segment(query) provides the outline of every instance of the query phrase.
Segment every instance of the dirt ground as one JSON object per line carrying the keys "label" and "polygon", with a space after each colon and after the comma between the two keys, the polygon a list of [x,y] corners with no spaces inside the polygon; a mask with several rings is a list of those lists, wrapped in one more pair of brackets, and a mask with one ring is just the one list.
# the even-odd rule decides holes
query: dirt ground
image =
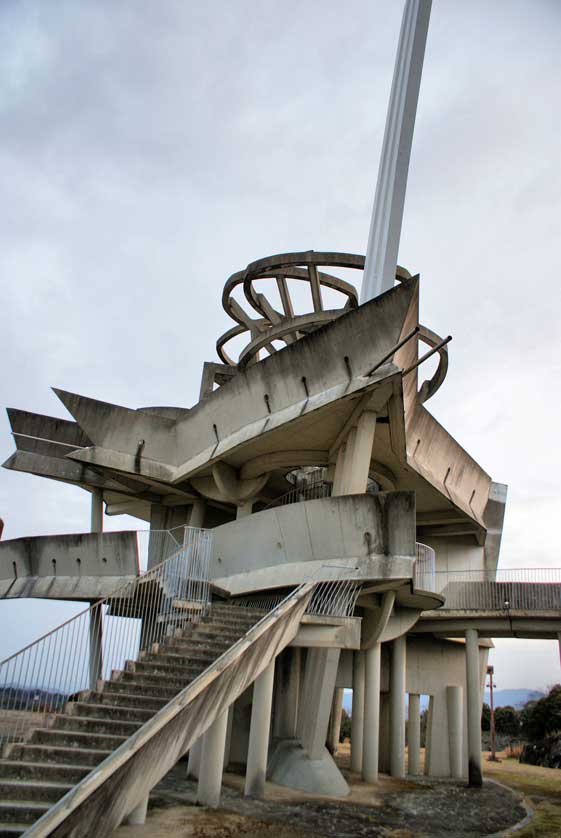
{"label": "dirt ground", "polygon": [[[231,771],[225,775],[221,810],[213,811],[195,806],[196,784],[185,779],[186,763],[177,765],[153,792],[146,825],[139,827],[124,826],[114,833],[115,838],[231,838],[242,835],[247,838],[375,838],[479,838],[501,831],[522,820],[526,813],[518,795],[495,783],[486,783],[482,789],[469,789],[465,784],[450,781],[408,780],[398,781],[383,775],[375,786],[364,783],[348,770],[348,747],[343,749],[338,761],[351,787],[351,794],[344,799],[318,798],[268,783],[265,800],[248,800],[243,797],[243,775]],[[520,838],[530,838],[531,832],[526,836],[519,832]]]}

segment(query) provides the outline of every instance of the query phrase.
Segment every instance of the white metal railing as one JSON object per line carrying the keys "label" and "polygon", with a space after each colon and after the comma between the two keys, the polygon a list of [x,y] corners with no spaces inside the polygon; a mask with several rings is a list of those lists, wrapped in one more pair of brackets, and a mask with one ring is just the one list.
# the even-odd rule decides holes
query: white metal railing
{"label": "white metal railing", "polygon": [[[353,615],[358,597],[363,585],[362,580],[344,578],[343,572],[352,572],[355,568],[340,566],[335,567],[326,565],[317,573],[322,578],[315,578],[311,573],[306,582],[315,583],[315,587],[305,614],[317,616],[344,617]],[[270,611],[277,607],[286,596],[285,592],[269,592],[250,594],[234,598],[231,603],[243,607]]]}
{"label": "white metal railing", "polygon": [[414,568],[414,588],[427,591],[435,591],[435,553],[434,549],[420,542],[416,542],[416,556]]}
{"label": "white metal railing", "polygon": [[561,568],[522,568],[518,569],[438,571],[435,574],[435,586],[433,590],[445,596],[445,603],[440,610],[497,611],[508,613],[512,611],[551,611],[561,612]]}
{"label": "white metal railing", "polygon": [[[28,728],[47,724],[51,715],[63,709],[68,699],[81,691],[96,688],[98,679],[109,679],[113,671],[123,670],[127,660],[136,660],[141,652],[170,634],[201,618],[208,609],[210,598],[209,574],[212,536],[208,530],[182,527],[181,542],[174,552],[161,563],[120,588],[110,596],[100,601],[0,663],[0,742],[20,741]],[[163,537],[157,541],[167,547],[171,542]]]}

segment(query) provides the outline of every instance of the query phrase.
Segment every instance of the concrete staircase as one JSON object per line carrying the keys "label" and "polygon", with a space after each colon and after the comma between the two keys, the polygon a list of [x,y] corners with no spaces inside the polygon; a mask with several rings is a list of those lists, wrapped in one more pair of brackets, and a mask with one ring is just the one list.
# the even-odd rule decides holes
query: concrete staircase
{"label": "concrete staircase", "polygon": [[55,715],[48,726],[31,730],[24,742],[7,745],[0,761],[0,836],[20,836],[54,804],[175,696],[213,663],[218,657],[243,636],[264,615],[262,611],[214,603],[209,617],[185,630],[180,636],[171,638],[142,653],[137,661],[127,661],[124,670],[113,673],[111,680],[99,683],[99,690],[81,693],[76,699],[68,702],[63,713]]}

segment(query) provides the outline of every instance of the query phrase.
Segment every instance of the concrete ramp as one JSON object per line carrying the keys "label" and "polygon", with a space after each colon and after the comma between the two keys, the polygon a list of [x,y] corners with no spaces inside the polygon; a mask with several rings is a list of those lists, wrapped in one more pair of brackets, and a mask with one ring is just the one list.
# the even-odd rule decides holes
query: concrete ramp
{"label": "concrete ramp", "polygon": [[[243,693],[295,636],[313,591],[313,583],[299,587],[273,611],[262,618],[238,639],[233,638],[226,650],[184,688],[176,688],[176,694],[130,736],[121,736],[121,742],[79,782],[51,807],[43,806],[44,814],[22,834],[36,838],[45,836],[72,837],[109,835],[129,814],[223,712]],[[214,606],[210,617],[219,608],[222,624],[212,635],[201,622],[189,636],[170,639],[155,649],[148,660],[142,659],[117,679],[105,683],[101,694],[87,696],[82,705],[93,699],[98,717],[104,719],[103,706],[107,701],[105,718],[111,721],[110,707],[118,706],[123,696],[128,696],[126,704],[139,709],[149,693],[152,701],[160,694],[160,701],[166,701],[165,690],[172,691],[178,682],[180,666],[191,666],[213,639],[227,643],[234,625],[238,625],[245,609],[238,607]],[[88,744],[75,733],[72,741],[82,743],[74,752],[76,761],[80,760],[80,751]],[[66,713],[77,717],[68,704]],[[14,748],[34,747],[31,742]],[[79,714],[91,712],[86,708],[80,708]],[[107,735],[97,738],[110,740]]]}

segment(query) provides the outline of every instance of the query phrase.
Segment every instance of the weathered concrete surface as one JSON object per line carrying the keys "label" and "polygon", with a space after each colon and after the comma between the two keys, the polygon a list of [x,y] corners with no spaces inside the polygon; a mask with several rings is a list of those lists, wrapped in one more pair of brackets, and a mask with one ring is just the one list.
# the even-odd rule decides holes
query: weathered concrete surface
{"label": "weathered concrete surface", "polygon": [[[280,587],[313,578],[324,579],[342,577],[352,579],[406,579],[411,577],[415,553],[415,505],[412,493],[388,492],[374,495],[355,495],[327,498],[278,507],[260,512],[214,529],[211,568],[211,577],[217,585],[236,594],[254,590]],[[337,565],[333,572],[329,571],[329,561]],[[350,568],[348,573],[341,571],[341,564]]]}
{"label": "weathered concrete surface", "polygon": [[139,570],[138,547],[136,533],[131,531],[121,532],[72,534],[20,538],[0,541],[0,596],[4,598],[35,597],[88,601],[108,596],[120,587],[138,576]]}
{"label": "weathered concrete surface", "polygon": [[29,838],[98,836],[108,834],[139,804],[154,786],[227,708],[261,673],[293,637],[312,593],[312,586],[304,586],[256,625],[199,677],[181,692],[54,806],[28,830]]}

